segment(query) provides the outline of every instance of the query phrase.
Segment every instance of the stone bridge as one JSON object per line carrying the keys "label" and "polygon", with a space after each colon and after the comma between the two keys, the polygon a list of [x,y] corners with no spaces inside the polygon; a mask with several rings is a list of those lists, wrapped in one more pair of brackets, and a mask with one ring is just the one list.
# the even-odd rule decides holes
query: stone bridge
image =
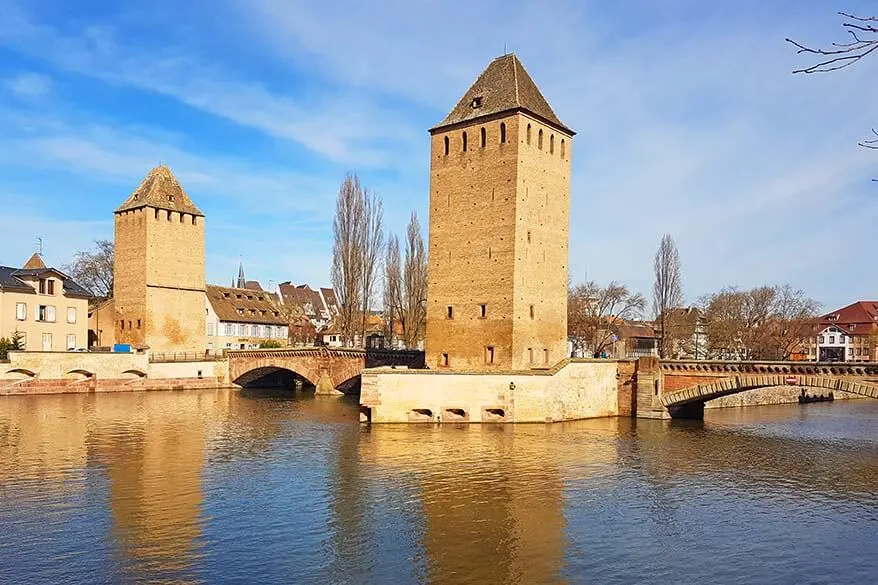
{"label": "stone bridge", "polygon": [[878,398],[878,363],[847,363],[704,361],[660,361],[655,358],[640,358],[636,368],[636,412],[639,417],[661,417],[669,415],[673,418],[702,418],[706,401],[758,388],[790,386],[816,390],[822,393],[843,392],[871,398]]}
{"label": "stone bridge", "polygon": [[289,385],[296,379],[316,388],[319,394],[354,393],[359,387],[360,377],[364,369],[383,366],[398,366],[410,368],[422,368],[424,364],[424,353],[419,351],[382,350],[374,349],[332,348],[322,347],[275,349],[227,350],[229,380],[241,387],[267,385]]}

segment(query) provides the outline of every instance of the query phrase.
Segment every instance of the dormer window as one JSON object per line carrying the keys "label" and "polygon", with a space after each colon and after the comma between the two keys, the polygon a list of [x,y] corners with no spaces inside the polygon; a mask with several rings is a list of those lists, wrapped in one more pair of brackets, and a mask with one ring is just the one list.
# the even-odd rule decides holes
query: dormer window
{"label": "dormer window", "polygon": [[175,198],[174,195],[168,195],[167,198],[169,202],[174,202]]}
{"label": "dormer window", "polygon": [[224,298],[228,298],[230,297],[230,293],[226,292],[223,292],[223,296]]}
{"label": "dormer window", "polygon": [[237,312],[239,315],[243,315],[244,314],[244,310],[242,308],[238,308],[237,311]]}
{"label": "dormer window", "polygon": [[482,107],[482,96],[478,96],[474,97],[471,104],[473,109],[477,109],[481,107]]}

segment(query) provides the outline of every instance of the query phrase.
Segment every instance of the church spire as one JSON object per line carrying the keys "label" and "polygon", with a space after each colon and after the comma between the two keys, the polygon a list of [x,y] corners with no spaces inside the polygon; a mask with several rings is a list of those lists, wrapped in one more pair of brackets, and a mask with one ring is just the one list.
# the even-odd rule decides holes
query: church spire
{"label": "church spire", "polygon": [[239,268],[236,286],[238,288],[246,288],[246,282],[244,273],[243,262],[239,263]]}

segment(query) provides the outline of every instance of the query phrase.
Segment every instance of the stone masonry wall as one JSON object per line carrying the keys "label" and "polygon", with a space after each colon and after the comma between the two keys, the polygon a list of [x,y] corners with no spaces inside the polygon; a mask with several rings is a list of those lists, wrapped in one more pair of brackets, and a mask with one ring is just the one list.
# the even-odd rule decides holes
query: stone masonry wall
{"label": "stone masonry wall", "polygon": [[[494,369],[512,369],[512,355],[513,283],[517,158],[519,148],[515,115],[502,118],[434,134],[431,138],[431,161],[429,227],[429,277],[427,315],[426,361],[430,368],[442,368],[441,354],[449,354],[449,369],[477,369],[485,367],[485,346],[494,347]],[[507,142],[500,143],[500,124],[506,124]],[[486,146],[480,145],[480,128],[486,131]],[[453,308],[453,319],[446,318],[449,305]],[[481,318],[480,307],[486,305],[486,318]],[[467,134],[467,150],[463,150],[463,133]],[[445,154],[445,138],[449,141],[449,154]]]}
{"label": "stone masonry wall", "polygon": [[[568,246],[569,232],[571,137],[525,114],[519,114],[516,119],[519,154],[518,160],[515,247],[513,347],[513,369],[553,365],[567,357]],[[563,157],[561,144],[564,140]],[[542,146],[539,137],[542,132]]]}
{"label": "stone masonry wall", "polygon": [[550,372],[528,371],[496,373],[377,369],[364,370],[360,406],[370,410],[371,422],[382,423],[425,422],[552,422],[619,415],[619,391],[617,383],[617,364],[610,360],[567,362]]}

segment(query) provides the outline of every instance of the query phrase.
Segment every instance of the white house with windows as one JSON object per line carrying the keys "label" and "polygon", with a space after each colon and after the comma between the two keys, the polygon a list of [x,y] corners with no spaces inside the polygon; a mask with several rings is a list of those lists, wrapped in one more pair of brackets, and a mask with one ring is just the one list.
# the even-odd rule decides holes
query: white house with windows
{"label": "white house with windows", "polygon": [[815,334],[803,345],[804,354],[803,358],[812,361],[834,362],[832,361],[858,362],[875,361],[878,357],[878,301],[858,301],[852,304],[824,315],[815,321]]}
{"label": "white house with windows", "polygon": [[208,285],[206,289],[206,301],[205,305],[206,319],[207,351],[220,351],[224,349],[256,349],[267,343],[285,346],[289,344],[288,322],[266,291]]}

